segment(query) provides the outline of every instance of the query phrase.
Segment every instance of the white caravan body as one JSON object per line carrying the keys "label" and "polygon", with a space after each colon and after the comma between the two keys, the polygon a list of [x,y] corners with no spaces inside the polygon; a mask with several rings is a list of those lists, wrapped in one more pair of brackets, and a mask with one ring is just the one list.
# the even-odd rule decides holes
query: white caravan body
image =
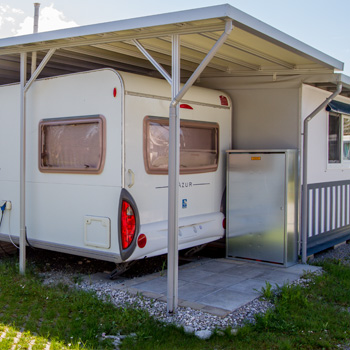
{"label": "white caravan body", "polygon": [[[155,154],[152,147],[164,150],[167,134],[158,146],[146,137],[148,130],[167,130],[171,89],[166,81],[108,69],[37,80],[26,94],[26,228],[28,243],[36,247],[110,261],[118,263],[167,253],[167,219],[168,177],[166,173],[167,152],[153,164],[154,171],[147,166],[147,158],[151,163]],[[179,249],[188,248],[221,238],[224,234],[222,205],[225,188],[225,150],[231,149],[231,102],[225,94],[214,90],[192,87],[181,102],[180,119],[188,121],[188,130],[199,127],[205,133],[199,134],[199,139],[208,135],[217,141],[217,159],[213,160],[213,151],[190,149],[195,159],[189,158],[180,177],[179,210]],[[7,205],[0,228],[0,240],[19,242],[20,218],[20,85],[15,84],[0,87],[0,149],[0,205],[6,201]],[[61,150],[61,145],[51,143],[61,124],[68,124],[73,128],[80,122],[83,126],[82,133],[92,133],[95,127],[101,127],[96,142],[102,142],[98,152],[93,144],[84,148],[99,157],[97,169],[86,160],[73,160],[74,164],[83,162],[83,169],[79,172],[52,162],[58,153],[66,152],[75,157],[74,147],[85,144],[85,140],[64,139],[65,152]],[[134,233],[127,236],[125,243],[121,235],[122,225],[131,225]],[[201,168],[201,161],[195,161],[203,156],[211,162],[211,166]],[[133,217],[129,218],[130,210],[125,206],[126,213],[122,214],[123,200],[131,206]],[[153,151],[151,159],[147,153],[151,147]],[[49,151],[44,147],[53,147]]]}

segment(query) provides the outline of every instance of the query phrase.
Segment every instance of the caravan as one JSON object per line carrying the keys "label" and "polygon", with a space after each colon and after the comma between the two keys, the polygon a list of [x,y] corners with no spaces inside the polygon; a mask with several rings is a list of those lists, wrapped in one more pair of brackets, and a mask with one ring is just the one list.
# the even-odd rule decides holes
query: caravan
{"label": "caravan", "polygon": [[[167,253],[168,143],[169,134],[168,121],[171,88],[167,81],[109,69],[98,70],[42,79],[35,82],[27,95],[26,128],[26,239],[31,246],[105,260],[119,263]],[[228,96],[220,92],[198,87],[192,87],[181,102],[179,218],[179,249],[189,248],[221,238],[224,233],[225,150],[231,148],[231,104]],[[0,240],[15,243],[19,241],[20,191],[20,84],[0,86],[1,125],[7,125],[0,129],[0,202],[2,218],[0,229]]]}

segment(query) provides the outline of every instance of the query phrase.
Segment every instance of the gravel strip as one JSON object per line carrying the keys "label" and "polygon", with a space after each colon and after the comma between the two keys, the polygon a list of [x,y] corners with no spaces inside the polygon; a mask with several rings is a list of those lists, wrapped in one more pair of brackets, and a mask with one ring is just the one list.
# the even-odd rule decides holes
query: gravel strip
{"label": "gravel strip", "polygon": [[204,337],[209,336],[214,329],[224,329],[230,326],[234,329],[240,326],[245,322],[254,322],[254,316],[258,313],[265,313],[267,309],[273,307],[273,304],[266,300],[261,299],[256,299],[224,317],[217,316],[198,310],[193,309],[189,307],[178,307],[175,315],[169,316],[167,313],[167,303],[145,297],[139,294],[134,295],[124,290],[116,289],[115,285],[118,281],[95,281],[87,278],[81,282],[74,283],[75,275],[69,274],[58,271],[53,271],[40,274],[44,277],[44,284],[51,285],[58,283],[58,282],[67,284],[83,290],[92,290],[102,299],[108,298],[118,307],[124,307],[129,306],[146,309],[153,317],[164,322],[171,323],[184,327],[187,332],[195,332]]}
{"label": "gravel strip", "polygon": [[[73,282],[78,279],[72,272],[52,271],[43,273],[44,283],[49,284],[54,284],[60,282],[66,283],[82,290],[93,290],[100,298],[104,299],[108,297],[116,306],[121,307],[129,306],[146,309],[153,317],[164,322],[171,323],[184,327],[185,331],[193,333],[204,339],[210,337],[214,329],[224,329],[230,326],[234,331],[246,322],[254,322],[255,314],[264,313],[270,308],[274,307],[272,303],[262,298],[258,298],[231,313],[224,317],[221,317],[187,307],[178,307],[176,314],[172,316],[167,316],[167,304],[164,302],[144,297],[138,294],[133,295],[123,290],[115,288],[116,281],[97,281],[85,279],[81,282]],[[336,259],[340,259],[346,263],[350,263],[350,244],[344,244],[333,250],[329,250],[311,258],[309,262],[314,262],[321,261],[327,258]],[[308,284],[309,280],[301,279],[293,283],[295,284]]]}

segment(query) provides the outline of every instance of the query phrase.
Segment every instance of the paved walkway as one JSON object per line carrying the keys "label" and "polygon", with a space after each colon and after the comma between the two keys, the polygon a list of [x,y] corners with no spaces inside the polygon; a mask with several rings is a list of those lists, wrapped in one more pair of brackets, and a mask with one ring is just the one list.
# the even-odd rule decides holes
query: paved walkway
{"label": "paved walkway", "polygon": [[[315,266],[299,264],[287,268],[278,266],[261,264],[252,262],[240,261],[225,259],[205,259],[179,267],[178,295],[179,299],[179,306],[192,307],[192,308],[202,310],[215,315],[224,316],[253,300],[260,295],[261,288],[266,286],[266,282],[270,282],[272,286],[281,285],[292,282],[298,279],[307,271],[314,272],[321,268]],[[115,289],[120,289],[127,290],[133,294],[140,293],[145,296],[167,302],[167,282],[166,271],[141,277],[128,280],[121,282],[116,281]]]}

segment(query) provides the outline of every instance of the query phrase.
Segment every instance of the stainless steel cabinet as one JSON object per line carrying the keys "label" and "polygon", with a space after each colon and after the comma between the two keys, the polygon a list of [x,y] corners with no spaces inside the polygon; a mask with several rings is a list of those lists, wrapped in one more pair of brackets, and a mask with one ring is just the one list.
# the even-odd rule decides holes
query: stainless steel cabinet
{"label": "stainless steel cabinet", "polygon": [[226,232],[227,242],[227,257],[249,259],[288,266],[297,262],[298,222],[298,193],[297,189],[298,169],[298,154],[296,150],[280,150],[268,151],[260,150],[246,151],[232,150],[227,152],[227,228]]}

